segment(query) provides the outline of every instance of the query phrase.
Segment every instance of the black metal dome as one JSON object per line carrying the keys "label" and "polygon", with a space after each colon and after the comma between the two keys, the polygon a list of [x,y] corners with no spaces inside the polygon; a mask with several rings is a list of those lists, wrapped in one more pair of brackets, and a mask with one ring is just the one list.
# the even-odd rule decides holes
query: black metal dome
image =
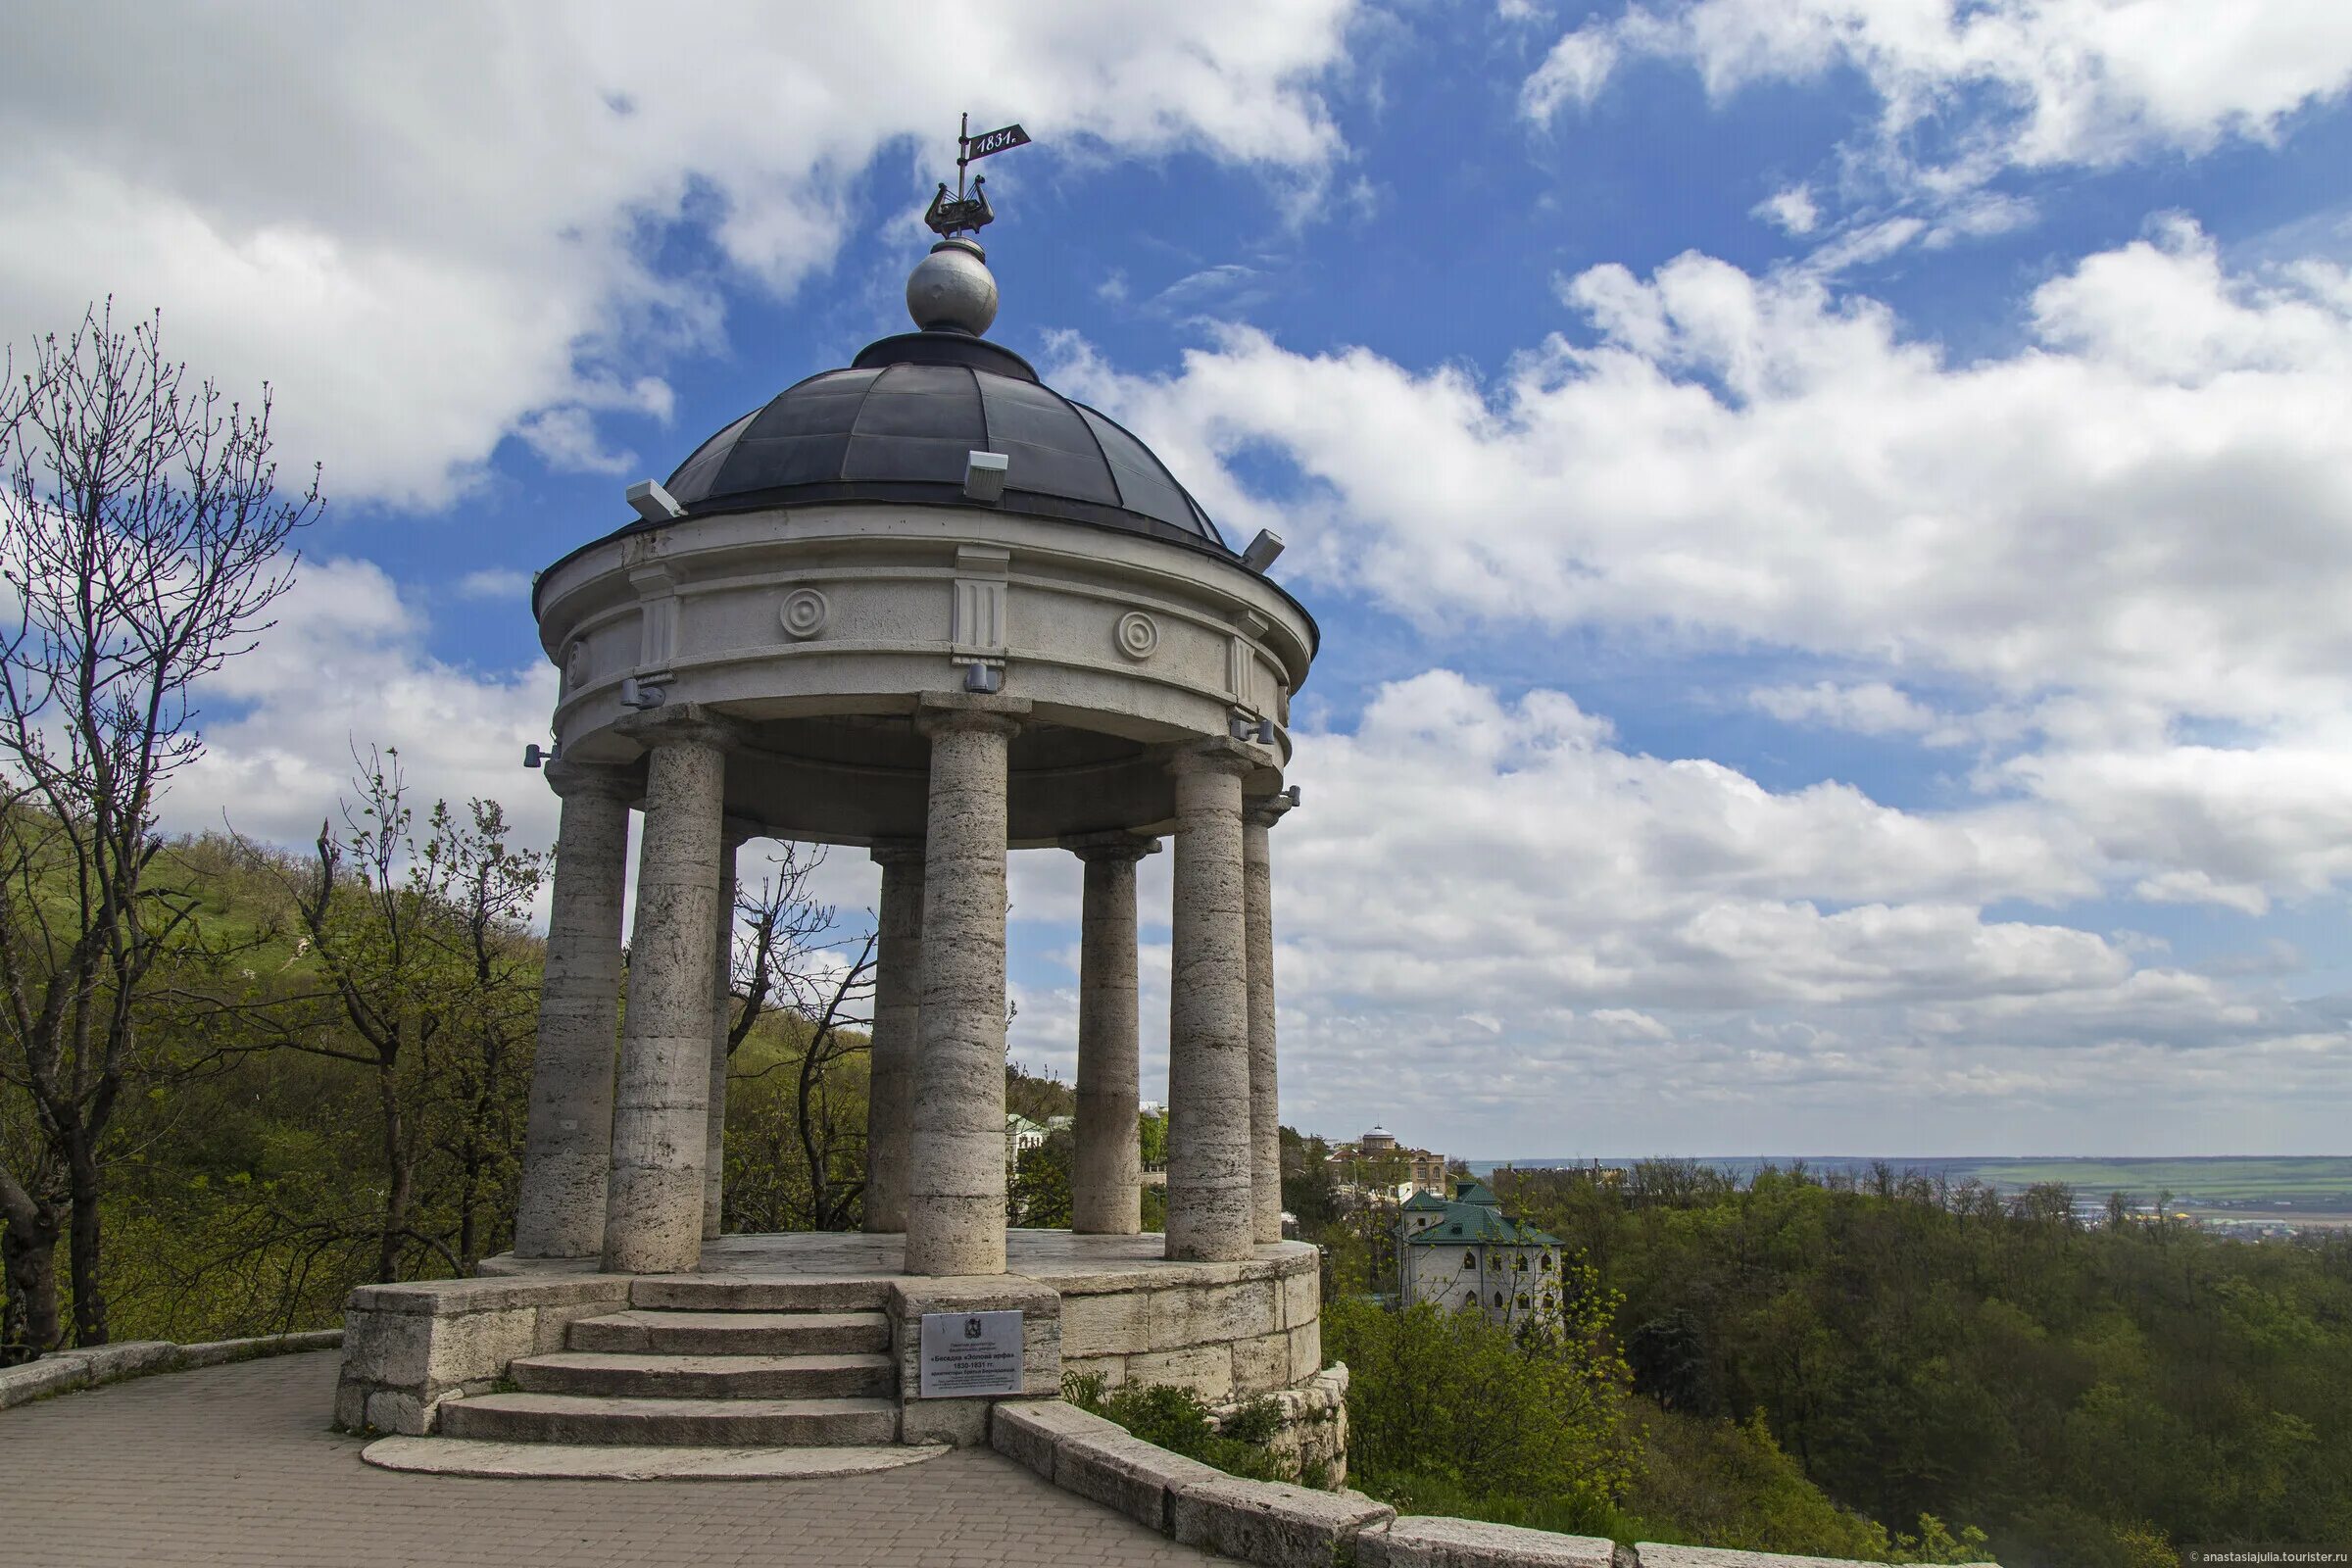
{"label": "black metal dome", "polygon": [[1000,510],[1104,525],[1232,553],[1206,514],[1146,445],[1115,421],[1044,386],[1027,361],[995,343],[955,331],[919,331],[878,340],[859,353],[850,368],[811,375],[710,437],[673,472],[664,487],[690,516],[800,503],[852,500],[969,506],[963,488],[969,453],[1004,453],[1009,462]]}

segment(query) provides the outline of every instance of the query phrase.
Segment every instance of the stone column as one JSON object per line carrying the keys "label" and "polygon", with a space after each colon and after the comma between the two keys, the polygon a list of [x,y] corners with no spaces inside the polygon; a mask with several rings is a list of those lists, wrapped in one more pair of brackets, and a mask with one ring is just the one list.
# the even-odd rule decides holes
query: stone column
{"label": "stone column", "polygon": [[653,710],[631,723],[631,730],[650,750],[626,1010],[612,1130],[612,1161],[602,1266],[610,1273],[690,1272],[700,1259],[707,1148],[725,756],[733,741],[732,726],[693,705]]}
{"label": "stone column", "polygon": [[1171,990],[1167,1257],[1187,1261],[1241,1260],[1253,1256],[1250,1028],[1243,858],[1242,781],[1261,760],[1242,742],[1218,739],[1189,745],[1171,760],[1176,798]]}
{"label": "stone column", "polygon": [[621,928],[630,802],[638,787],[620,770],[556,760],[546,764],[547,782],[563,799],[514,1245],[517,1255],[529,1257],[593,1257],[601,1252],[606,1213],[621,961]]}
{"label": "stone column", "polygon": [[1281,1181],[1276,1042],[1276,995],[1273,966],[1274,951],[1268,832],[1294,805],[1287,795],[1251,798],[1245,804],[1243,840],[1250,1045],[1253,1238],[1259,1244],[1281,1242]]}
{"label": "stone column", "polygon": [[873,1020],[870,1032],[866,1185],[863,1197],[864,1230],[870,1234],[906,1231],[909,1172],[912,1095],[922,1013],[922,934],[925,848],[919,840],[876,844],[869,853],[881,868]]}
{"label": "stone column", "polygon": [[1028,706],[1019,700],[944,694],[925,698],[916,724],[931,740],[922,927],[923,986],[911,1126],[905,1267],[908,1274],[933,1276],[1001,1274],[1005,1270],[1004,1028],[1008,743]]}
{"label": "stone column", "polygon": [[732,1023],[731,989],[738,855],[754,833],[748,828],[727,822],[722,830],[713,982],[713,1023],[710,1046],[706,1129],[703,1238],[707,1241],[720,1236],[723,1210],[725,1129],[727,1103],[728,1041]]}
{"label": "stone column", "polygon": [[1071,1229],[1077,1233],[1134,1235],[1141,1230],[1136,865],[1143,857],[1158,850],[1155,840],[1115,831],[1066,841],[1084,864],[1079,1018]]}

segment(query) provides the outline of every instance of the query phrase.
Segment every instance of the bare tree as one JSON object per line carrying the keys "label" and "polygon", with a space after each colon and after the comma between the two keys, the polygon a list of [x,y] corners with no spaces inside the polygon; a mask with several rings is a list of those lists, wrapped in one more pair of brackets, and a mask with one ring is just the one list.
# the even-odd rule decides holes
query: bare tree
{"label": "bare tree", "polygon": [[[357,799],[344,803],[342,830],[322,823],[309,878],[291,890],[340,1028],[314,1012],[280,1009],[270,1021],[287,1048],[366,1067],[374,1080],[381,1185],[374,1214],[312,1222],[324,1233],[372,1242],[375,1280],[402,1279],[414,1258],[436,1257],[455,1274],[468,1273],[507,1221],[538,984],[524,924],[546,869],[544,855],[512,849],[499,804],[473,800],[463,814],[436,801],[419,835],[396,751],[368,752],[360,761]],[[446,1178],[431,1184],[431,1213],[419,1212],[420,1171],[429,1163]]]}
{"label": "bare tree", "polygon": [[764,1012],[776,1011],[794,1016],[806,1034],[804,1048],[794,1061],[793,1129],[808,1174],[807,1218],[811,1229],[846,1229],[863,1190],[863,1125],[837,1101],[838,1067],[869,1047],[876,941],[872,927],[847,937],[838,930],[836,909],[814,901],[809,882],[824,858],[823,848],[785,843],[759,885],[739,891],[730,989],[738,1006],[727,1043],[731,1058]]}
{"label": "bare tree", "polygon": [[68,338],[43,337],[21,378],[11,358],[0,378],[0,573],[11,599],[0,621],[0,1084],[21,1101],[30,1140],[0,1147],[0,1217],[5,1217],[8,1280],[26,1344],[35,1351],[62,1343],[54,1252],[62,1231],[69,1248],[74,1339],[86,1347],[109,1337],[101,1271],[101,1200],[110,1127],[125,1094],[178,1069],[172,1038],[148,1039],[140,1027],[140,987],[162,955],[188,931],[194,904],[153,883],[159,801],[173,777],[203,755],[195,688],[269,627],[268,610],[293,583],[292,534],[319,513],[316,472],[306,490],[281,492],[271,453],[270,389],[252,414],[162,355],[159,318],[118,332],[108,308],[93,307]]}

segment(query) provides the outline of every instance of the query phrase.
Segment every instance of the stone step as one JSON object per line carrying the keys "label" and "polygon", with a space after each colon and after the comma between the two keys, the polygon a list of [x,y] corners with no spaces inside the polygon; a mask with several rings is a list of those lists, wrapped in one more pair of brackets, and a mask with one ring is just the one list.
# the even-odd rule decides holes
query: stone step
{"label": "stone step", "polygon": [[567,1347],[577,1351],[635,1352],[691,1355],[787,1355],[887,1351],[890,1345],[889,1321],[884,1312],[791,1312],[631,1310],[572,1322]]}
{"label": "stone step", "polygon": [[464,1440],[652,1446],[849,1446],[895,1443],[898,1427],[897,1403],[883,1398],[792,1399],[671,1399],[589,1396],[537,1393],[513,1393],[447,1400],[438,1408],[441,1435]]}
{"label": "stone step", "polygon": [[881,1311],[887,1304],[891,1281],[886,1278],[810,1278],[745,1280],[707,1275],[640,1276],[631,1284],[631,1307],[697,1311],[788,1312],[833,1313]]}
{"label": "stone step", "polygon": [[873,1352],[786,1355],[720,1354],[716,1355],[570,1351],[521,1357],[511,1363],[507,1376],[524,1392],[636,1398],[757,1399],[886,1396],[895,1392],[895,1366],[889,1355]]}

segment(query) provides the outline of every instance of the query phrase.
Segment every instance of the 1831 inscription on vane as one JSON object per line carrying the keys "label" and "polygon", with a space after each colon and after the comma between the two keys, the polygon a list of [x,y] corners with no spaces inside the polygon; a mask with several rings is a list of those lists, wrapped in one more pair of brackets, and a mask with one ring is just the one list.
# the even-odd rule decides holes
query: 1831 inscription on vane
{"label": "1831 inscription on vane", "polygon": [[1023,1393],[1023,1313],[1017,1309],[964,1313],[925,1313],[921,1318],[919,1397],[1011,1396]]}

